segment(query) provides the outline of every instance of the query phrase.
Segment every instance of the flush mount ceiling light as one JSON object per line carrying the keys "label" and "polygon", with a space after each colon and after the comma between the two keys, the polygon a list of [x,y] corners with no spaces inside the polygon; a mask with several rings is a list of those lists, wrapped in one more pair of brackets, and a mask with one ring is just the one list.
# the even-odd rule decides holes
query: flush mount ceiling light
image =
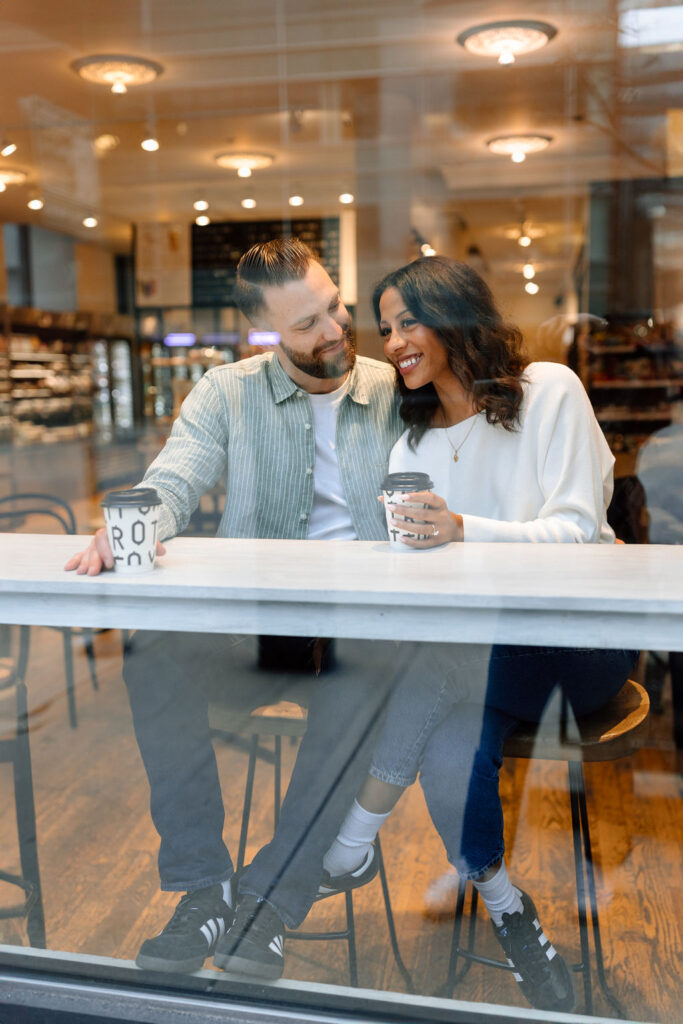
{"label": "flush mount ceiling light", "polygon": [[208,215],[203,214],[195,217],[195,225],[202,227],[206,226],[210,224],[210,219]]}
{"label": "flush mount ceiling light", "polygon": [[13,141],[5,139],[0,145],[0,155],[3,157],[7,157],[13,154],[17,149],[17,145]]}
{"label": "flush mount ceiling light", "polygon": [[247,209],[254,209],[257,205],[255,199],[251,197],[247,197],[241,200],[241,204],[242,208]]}
{"label": "flush mount ceiling light", "polygon": [[207,200],[203,199],[198,199],[193,202],[193,207],[196,211],[200,212],[205,211],[209,208],[209,204]]}
{"label": "flush mount ceiling light", "polygon": [[304,198],[297,194],[296,194],[289,197],[288,202],[290,206],[294,207],[298,207],[304,205]]}
{"label": "flush mount ceiling light", "polygon": [[44,205],[44,200],[38,196],[34,196],[28,200],[27,205],[28,208],[33,211],[38,211],[43,209]]}
{"label": "flush mount ceiling light", "polygon": [[86,216],[82,221],[83,226],[90,229],[94,228],[98,226],[98,221],[96,217],[92,216]]}
{"label": "flush mount ceiling light", "polygon": [[103,133],[95,138],[93,141],[93,148],[97,155],[101,156],[116,149],[120,145],[120,140],[118,136],[108,133]]}
{"label": "flush mount ceiling light", "polygon": [[134,56],[118,54],[102,54],[85,57],[71,63],[71,68],[81,77],[90,82],[110,86],[112,93],[122,94],[127,92],[128,87],[148,84],[162,74],[163,66],[157,62]]}
{"label": "flush mount ceiling light", "polygon": [[545,22],[530,20],[504,20],[477,25],[460,33],[456,41],[467,50],[479,56],[496,57],[499,64],[510,64],[515,62],[517,56],[528,54],[545,46],[557,33],[557,28]]}
{"label": "flush mount ceiling light", "polygon": [[216,163],[222,168],[236,170],[240,177],[249,177],[254,170],[262,170],[272,165],[275,159],[273,155],[262,153],[237,152],[224,152],[216,154],[214,158]]}
{"label": "flush mount ceiling light", "polygon": [[0,184],[5,186],[16,184],[23,184],[28,178],[27,172],[15,168],[3,167],[0,170]]}
{"label": "flush mount ceiling light", "polygon": [[537,134],[519,135],[511,134],[494,137],[486,141],[486,145],[493,153],[510,156],[513,162],[518,163],[523,162],[528,154],[540,152],[548,147],[553,140],[552,136]]}
{"label": "flush mount ceiling light", "polygon": [[339,202],[344,205],[348,205],[353,204],[354,200],[354,195],[350,193],[341,193],[338,198]]}

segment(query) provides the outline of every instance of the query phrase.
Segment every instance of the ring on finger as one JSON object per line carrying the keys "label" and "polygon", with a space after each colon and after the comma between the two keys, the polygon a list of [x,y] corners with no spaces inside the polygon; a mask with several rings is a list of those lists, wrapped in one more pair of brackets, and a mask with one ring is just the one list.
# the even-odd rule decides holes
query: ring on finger
{"label": "ring on finger", "polygon": [[433,531],[432,535],[433,537],[437,537],[438,536],[440,531],[438,529],[435,523],[432,524]]}

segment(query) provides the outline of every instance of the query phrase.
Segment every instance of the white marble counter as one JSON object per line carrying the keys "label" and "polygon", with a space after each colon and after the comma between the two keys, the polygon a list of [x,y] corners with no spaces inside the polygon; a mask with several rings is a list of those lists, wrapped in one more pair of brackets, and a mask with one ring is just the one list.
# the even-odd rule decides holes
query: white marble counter
{"label": "white marble counter", "polygon": [[87,544],[89,538],[0,533],[0,622],[33,624],[176,629],[194,631],[434,640],[461,642],[510,642],[558,645],[683,650],[683,547],[514,544],[460,544],[419,552],[393,553],[385,543],[200,539],[175,538],[153,572],[131,578],[109,572],[90,579],[62,571],[66,558]]}

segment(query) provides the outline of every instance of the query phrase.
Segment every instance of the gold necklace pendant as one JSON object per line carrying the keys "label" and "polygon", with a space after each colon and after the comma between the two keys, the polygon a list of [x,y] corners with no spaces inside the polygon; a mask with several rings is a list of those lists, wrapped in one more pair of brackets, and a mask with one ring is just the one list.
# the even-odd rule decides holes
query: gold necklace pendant
{"label": "gold necklace pendant", "polygon": [[454,451],[453,457],[453,461],[455,462],[458,462],[459,460],[457,451]]}

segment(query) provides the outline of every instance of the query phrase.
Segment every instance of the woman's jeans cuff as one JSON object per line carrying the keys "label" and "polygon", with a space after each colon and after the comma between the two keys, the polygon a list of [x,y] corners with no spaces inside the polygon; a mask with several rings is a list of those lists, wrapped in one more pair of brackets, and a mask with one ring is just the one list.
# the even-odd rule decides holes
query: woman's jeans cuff
{"label": "woman's jeans cuff", "polygon": [[168,892],[192,892],[228,881],[234,873],[232,866],[227,872],[223,871],[220,875],[210,876],[184,882],[176,882],[170,883],[166,882],[162,879],[160,885],[161,891]]}
{"label": "woman's jeans cuff", "polygon": [[490,858],[488,862],[482,867],[475,869],[469,869],[464,859],[460,858],[451,862],[458,874],[460,879],[473,882],[480,880],[483,875],[504,858],[504,843],[498,852]]}
{"label": "woman's jeans cuff", "polygon": [[418,774],[416,769],[411,775],[402,774],[394,771],[386,771],[373,763],[369,769],[369,775],[385,783],[403,788],[407,788],[413,784],[417,779]]}

